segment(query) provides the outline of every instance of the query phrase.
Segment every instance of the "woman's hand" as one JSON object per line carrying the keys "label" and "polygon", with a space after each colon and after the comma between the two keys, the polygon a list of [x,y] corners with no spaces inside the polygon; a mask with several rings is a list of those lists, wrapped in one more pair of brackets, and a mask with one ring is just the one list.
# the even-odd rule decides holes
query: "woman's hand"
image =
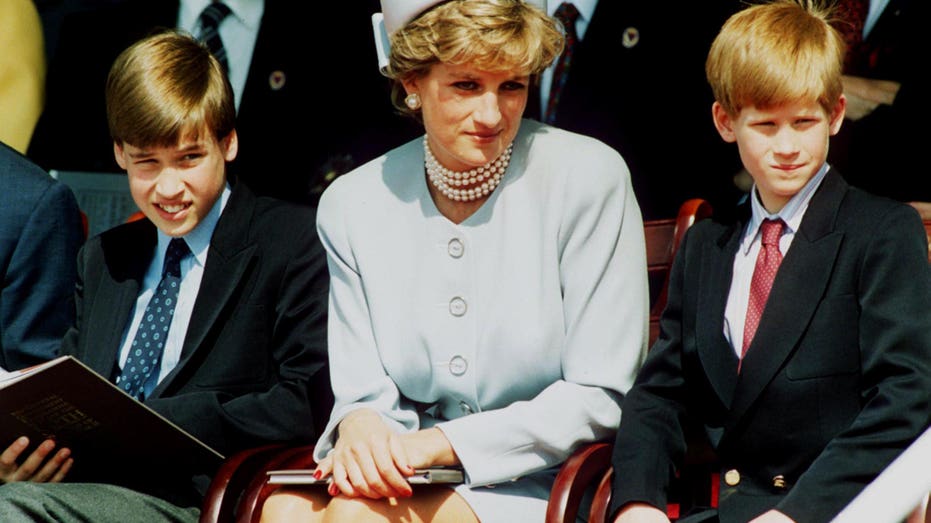
{"label": "woman's hand", "polygon": [[459,461],[449,442],[440,429],[433,428],[400,435],[389,429],[379,414],[369,409],[360,409],[346,416],[339,424],[339,436],[332,452],[318,464],[316,475],[319,479],[332,474],[332,480],[329,490],[330,495],[342,494],[351,497],[363,496],[375,499],[386,497],[410,497],[413,491],[406,478],[414,474],[415,469],[443,465],[458,465]]}
{"label": "woman's hand", "polygon": [[436,427],[400,435],[407,456],[410,464],[414,469],[425,468],[433,466],[452,466],[460,464],[459,460],[448,440],[440,429]]}
{"label": "woman's hand", "polygon": [[346,416],[339,424],[339,436],[330,454],[317,465],[316,476],[321,478],[331,475],[332,479],[329,489],[330,495],[342,494],[351,497],[363,496],[374,499],[389,497],[408,497],[412,495],[412,489],[406,478],[414,473],[414,467],[410,464],[405,446],[400,435],[389,428],[378,413],[369,409],[359,409]]}
{"label": "woman's hand", "polygon": [[48,439],[42,442],[20,465],[17,462],[22,453],[28,448],[29,440],[23,436],[16,440],[0,454],[0,482],[5,483],[20,481],[47,482],[61,482],[73,465],[73,460],[70,456],[70,449],[62,448],[55,452],[56,445],[54,440]]}

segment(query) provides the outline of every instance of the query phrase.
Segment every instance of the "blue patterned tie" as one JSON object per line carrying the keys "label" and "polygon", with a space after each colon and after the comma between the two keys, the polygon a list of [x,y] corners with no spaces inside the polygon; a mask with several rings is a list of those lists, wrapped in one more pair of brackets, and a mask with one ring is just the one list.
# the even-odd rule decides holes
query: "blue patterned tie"
{"label": "blue patterned tie", "polygon": [[544,121],[549,124],[555,123],[558,103],[567,79],[577,41],[576,22],[580,14],[576,7],[572,3],[562,2],[553,15],[563,24],[565,32],[565,47],[563,52],[557,60],[554,70]]}
{"label": "blue patterned tie", "polygon": [[153,389],[158,377],[163,352],[178,295],[181,280],[180,261],[191,252],[185,241],[180,238],[174,238],[170,242],[166,253],[161,280],[148,304],[133,341],[121,374],[115,383],[126,392],[141,401],[145,398],[147,385],[151,383],[149,390]]}
{"label": "blue patterned tie", "polygon": [[205,43],[211,52],[222,66],[224,71],[228,71],[228,63],[226,51],[219,33],[219,25],[227,16],[231,14],[231,9],[225,4],[218,1],[214,1],[207,6],[200,14],[199,19],[201,30],[199,39]]}

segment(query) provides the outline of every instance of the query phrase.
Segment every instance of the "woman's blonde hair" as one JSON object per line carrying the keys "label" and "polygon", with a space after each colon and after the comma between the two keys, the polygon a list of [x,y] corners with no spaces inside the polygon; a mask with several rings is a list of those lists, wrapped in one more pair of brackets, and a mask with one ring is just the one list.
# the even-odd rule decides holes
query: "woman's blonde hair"
{"label": "woman's blonde hair", "polygon": [[832,10],[814,0],[778,0],[768,3],[751,6],[731,16],[724,25],[712,44],[706,63],[706,74],[716,99],[729,114],[735,115],[744,107],[750,105],[762,108],[774,107],[801,100],[816,100],[830,115],[843,91],[841,79],[845,46],[843,38],[831,25]]}
{"label": "woman's blonde hair", "polygon": [[536,7],[521,0],[452,0],[440,4],[422,14],[392,35],[390,59],[386,74],[394,80],[392,100],[396,108],[408,114],[413,113],[403,104],[404,91],[400,81],[426,75],[435,63],[469,64],[486,71],[516,70],[528,75],[537,76],[561,53],[565,39],[557,22]]}
{"label": "woman's blonde hair", "polygon": [[106,104],[109,128],[112,139],[119,144],[128,143],[138,147],[161,146],[173,146],[185,137],[197,139],[202,131],[210,132],[217,141],[227,136],[235,127],[235,111],[234,96],[225,72],[206,46],[188,34],[173,30],[167,30],[142,39],[122,52],[111,67],[106,86]]}

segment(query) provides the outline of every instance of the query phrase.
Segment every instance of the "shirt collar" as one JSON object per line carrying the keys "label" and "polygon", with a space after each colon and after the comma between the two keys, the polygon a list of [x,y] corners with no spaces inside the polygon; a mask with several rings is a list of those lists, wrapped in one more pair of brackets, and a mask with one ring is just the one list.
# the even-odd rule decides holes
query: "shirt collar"
{"label": "shirt collar", "polygon": [[[222,0],[231,9],[231,14],[246,26],[253,30],[257,31],[260,24],[263,8],[264,0]],[[188,28],[193,33],[197,28],[198,20],[200,13],[214,0],[181,0],[180,6],[181,14],[179,17],[179,22],[186,20],[191,21]]]}
{"label": "shirt collar", "polygon": [[[585,30],[592,19],[598,0],[566,0],[570,3],[574,5],[579,12],[578,28],[579,38],[583,40]],[[548,15],[553,16],[556,10],[563,0],[547,0]],[[604,0],[607,1],[619,1],[617,0]]]}
{"label": "shirt collar", "polygon": [[769,213],[760,202],[756,184],[751,190],[751,218],[741,246],[745,254],[749,251],[750,247],[757,236],[761,225],[765,219],[781,219],[785,224],[785,232],[794,234],[798,229],[812,197],[829,170],[829,166],[826,162],[806,185],[786,203],[780,211],[774,214]]}
{"label": "shirt collar", "polygon": [[[194,229],[183,237],[195,258],[196,262],[201,266],[205,266],[210,240],[231,193],[230,187],[226,185],[217,201],[208,213]],[[169,243],[172,238],[158,229],[158,255],[163,258]]]}

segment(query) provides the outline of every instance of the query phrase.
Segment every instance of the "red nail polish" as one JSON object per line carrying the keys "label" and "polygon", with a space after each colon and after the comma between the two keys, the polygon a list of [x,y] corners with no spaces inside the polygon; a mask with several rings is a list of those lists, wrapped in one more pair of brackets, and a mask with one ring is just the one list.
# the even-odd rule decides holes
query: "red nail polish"
{"label": "red nail polish", "polygon": [[313,477],[318,480],[320,479],[322,475],[322,471],[318,470],[317,470],[313,473]]}

